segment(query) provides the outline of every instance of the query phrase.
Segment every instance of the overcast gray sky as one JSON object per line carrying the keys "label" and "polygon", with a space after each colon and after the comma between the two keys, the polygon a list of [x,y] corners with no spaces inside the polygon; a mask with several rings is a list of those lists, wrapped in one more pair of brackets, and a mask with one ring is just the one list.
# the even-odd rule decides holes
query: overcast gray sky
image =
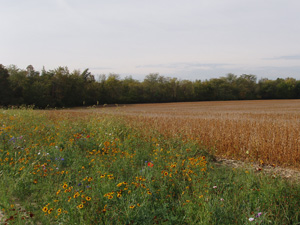
{"label": "overcast gray sky", "polygon": [[300,0],[146,0],[9,0],[0,0],[0,63],[6,66],[12,64],[24,69],[31,63],[37,71],[45,66],[46,70],[56,68],[60,66],[68,66],[70,70],[89,68],[94,75],[116,73],[124,77],[131,74],[134,79],[142,79],[149,73],[160,73],[161,75],[191,80],[216,78],[230,73],[241,74],[255,74],[259,78],[264,77],[272,79],[289,77],[300,78]]}

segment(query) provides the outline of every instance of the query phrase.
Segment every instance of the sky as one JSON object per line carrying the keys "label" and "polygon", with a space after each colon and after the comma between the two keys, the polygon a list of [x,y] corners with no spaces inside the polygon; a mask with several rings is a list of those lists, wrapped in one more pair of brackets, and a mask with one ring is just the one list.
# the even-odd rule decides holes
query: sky
{"label": "sky", "polygon": [[7,66],[13,64],[24,70],[30,63],[37,70],[41,70],[44,66],[46,70],[54,69],[60,66],[67,66],[71,71],[75,69],[83,70],[87,68],[95,75],[115,73],[123,78],[131,75],[133,79],[143,80],[145,76],[151,73],[156,73],[168,77],[176,77],[180,79],[202,80],[220,77],[232,72],[237,75],[246,74],[253,74],[259,78],[267,78],[271,79],[293,77],[300,80],[300,0],[294,0],[150,0],[25,0],[0,0],[0,64]]}

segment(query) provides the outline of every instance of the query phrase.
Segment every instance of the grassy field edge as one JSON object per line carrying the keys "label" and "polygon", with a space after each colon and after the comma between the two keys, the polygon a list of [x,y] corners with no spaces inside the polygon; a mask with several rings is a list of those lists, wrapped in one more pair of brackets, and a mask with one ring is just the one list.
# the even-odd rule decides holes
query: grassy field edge
{"label": "grassy field edge", "polygon": [[29,110],[2,110],[0,114],[1,126],[0,136],[1,164],[1,179],[0,183],[1,201],[0,206],[4,213],[6,222],[18,224],[60,224],[170,224],[252,224],[297,224],[299,220],[300,187],[298,183],[289,182],[278,177],[258,174],[244,168],[240,169],[218,166],[214,162],[214,156],[194,142],[177,137],[169,138],[153,130],[141,129],[127,126],[122,117],[96,114],[82,114],[58,112],[52,113]]}

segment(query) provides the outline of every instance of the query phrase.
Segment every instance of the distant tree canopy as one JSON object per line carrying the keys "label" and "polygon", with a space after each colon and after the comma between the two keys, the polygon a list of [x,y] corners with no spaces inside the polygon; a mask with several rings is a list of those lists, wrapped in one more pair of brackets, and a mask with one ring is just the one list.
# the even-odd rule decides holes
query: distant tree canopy
{"label": "distant tree canopy", "polygon": [[243,74],[239,76],[229,73],[227,76],[203,81],[199,80],[192,81],[162,76],[156,73],[147,75],[142,82],[129,77],[122,79],[116,74],[102,75],[96,80],[94,76],[87,69],[82,72],[79,70],[69,71],[67,67],[59,67],[56,69],[47,71],[44,69],[40,72],[35,70],[31,64],[24,70],[20,69],[14,65],[5,67],[0,63],[0,105],[4,106],[13,105],[34,105],[39,108],[56,107],[68,107],[104,104],[143,103],[148,103],[196,101],[233,100],[268,99],[300,99],[300,81],[293,78],[271,80],[267,79],[260,79],[258,82],[256,76],[251,74]]}

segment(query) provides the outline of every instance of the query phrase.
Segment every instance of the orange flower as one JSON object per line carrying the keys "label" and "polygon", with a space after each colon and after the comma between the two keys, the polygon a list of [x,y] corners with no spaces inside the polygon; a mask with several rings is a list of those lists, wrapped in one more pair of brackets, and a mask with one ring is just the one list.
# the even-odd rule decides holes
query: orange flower
{"label": "orange flower", "polygon": [[148,167],[153,167],[155,165],[151,162],[148,162]]}
{"label": "orange flower", "polygon": [[79,192],[76,192],[73,197],[75,198],[79,196],[80,196]]}
{"label": "orange flower", "polygon": [[52,214],[51,213],[53,210],[53,208],[52,208],[48,210],[48,214]]}

